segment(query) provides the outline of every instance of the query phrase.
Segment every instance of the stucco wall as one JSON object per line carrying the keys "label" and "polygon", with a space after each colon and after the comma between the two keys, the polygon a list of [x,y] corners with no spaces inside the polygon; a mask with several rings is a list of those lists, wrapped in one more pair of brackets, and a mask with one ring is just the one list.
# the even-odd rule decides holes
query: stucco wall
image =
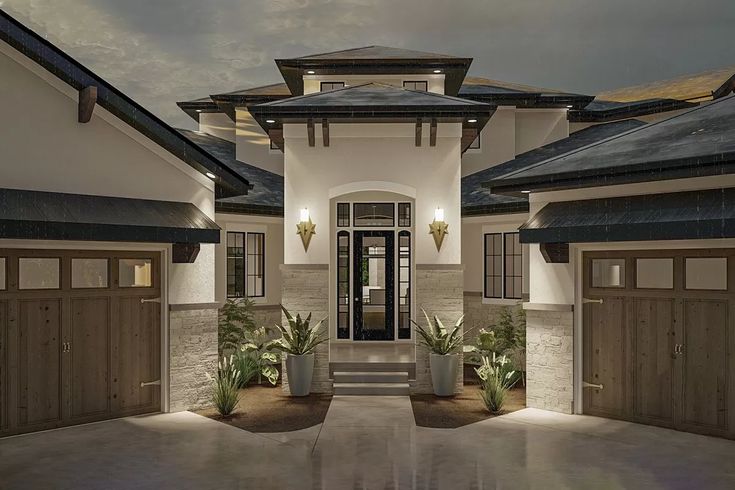
{"label": "stucco wall", "polygon": [[427,88],[429,92],[444,94],[444,82],[445,78],[444,74],[421,74],[413,75],[403,74],[391,75],[387,74],[379,75],[316,75],[306,75],[303,77],[304,83],[304,94],[319,92],[321,87],[321,82],[343,82],[348,86],[353,86],[368,83],[380,83],[403,88],[403,81],[427,81]]}
{"label": "stucco wall", "polygon": [[[317,233],[312,239],[308,252],[305,252],[299,236],[294,233],[285,233],[284,263],[329,264],[329,199],[339,186],[355,184],[354,190],[378,190],[398,192],[415,198],[416,236],[416,263],[459,263],[461,246],[460,219],[460,124],[439,124],[436,147],[429,147],[429,124],[424,125],[422,147],[415,147],[415,124],[330,124],[330,147],[324,148],[321,139],[321,124],[316,124],[316,147],[308,147],[306,125],[286,124],[284,130],[286,143],[285,176],[285,230],[296,230],[300,208],[308,208]],[[444,208],[449,230],[441,250],[437,252],[432,236],[428,232],[428,225],[433,221],[436,207]]]}
{"label": "stucco wall", "polygon": [[199,114],[199,131],[207,133],[220,138],[225,139],[233,143],[236,143],[235,132],[235,124],[225,113],[203,113],[205,112]]}
{"label": "stucco wall", "polygon": [[281,298],[281,276],[279,267],[283,262],[283,239],[284,235],[283,218],[277,217],[267,217],[222,213],[216,213],[216,222],[222,229],[222,238],[220,244],[216,246],[216,297],[218,302],[223,302],[227,300],[226,280],[226,261],[227,253],[226,232],[252,232],[265,233],[265,259],[266,263],[265,278],[265,297],[259,298],[252,298],[257,305],[279,305]]}
{"label": "stucco wall", "polygon": [[515,151],[517,155],[569,136],[569,124],[567,120],[567,109],[517,109],[515,118],[516,130]]}
{"label": "stucco wall", "polygon": [[516,152],[515,142],[516,138],[516,128],[515,107],[497,107],[497,109],[481,132],[480,139],[480,149],[467,149],[462,157],[462,176],[469,175],[515,158]]}
{"label": "stucco wall", "polygon": [[[0,185],[7,188],[190,202],[210,217],[214,216],[214,195],[211,181],[97,105],[90,122],[83,124],[77,122],[77,92],[5,44],[0,42],[0,99],[7,122],[0,132]],[[195,264],[169,264],[169,302],[174,303],[205,303],[214,301],[214,245],[203,245]]]}
{"label": "stucco wall", "polygon": [[236,158],[240,161],[253,165],[279,175],[283,175],[284,155],[280,149],[270,149],[270,139],[266,133],[262,128],[255,120],[247,109],[244,108],[236,110]]}

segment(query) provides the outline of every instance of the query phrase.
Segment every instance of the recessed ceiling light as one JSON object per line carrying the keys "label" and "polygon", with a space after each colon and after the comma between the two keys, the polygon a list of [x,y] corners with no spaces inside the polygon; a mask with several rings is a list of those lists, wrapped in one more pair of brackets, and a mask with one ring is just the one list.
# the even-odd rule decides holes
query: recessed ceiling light
{"label": "recessed ceiling light", "polygon": [[471,123],[476,123],[477,121],[477,119],[473,119],[475,118],[471,119],[467,119],[469,120],[466,122]]}
{"label": "recessed ceiling light", "polygon": [[565,106],[568,108],[573,108],[573,105],[569,105]]}
{"label": "recessed ceiling light", "polygon": [[437,73],[437,74],[442,72],[442,70],[440,69],[436,69],[432,71],[435,73]]}
{"label": "recessed ceiling light", "polygon": [[266,123],[271,124],[275,123],[276,121],[272,119],[268,119],[267,118]]}
{"label": "recessed ceiling light", "polygon": [[315,74],[315,71],[313,70],[309,70],[308,69],[307,74]]}
{"label": "recessed ceiling light", "polygon": [[202,111],[202,109],[196,109],[196,112],[201,113]]}
{"label": "recessed ceiling light", "polygon": [[529,190],[522,190],[521,193],[526,194],[530,194],[531,191]]}
{"label": "recessed ceiling light", "polygon": [[210,172],[206,172],[206,176],[210,178],[211,179],[215,179],[216,177],[216,175]]}

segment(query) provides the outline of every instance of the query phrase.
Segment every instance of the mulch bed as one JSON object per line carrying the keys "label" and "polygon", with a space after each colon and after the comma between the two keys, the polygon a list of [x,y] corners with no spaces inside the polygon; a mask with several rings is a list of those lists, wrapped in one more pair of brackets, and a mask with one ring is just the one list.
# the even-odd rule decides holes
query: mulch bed
{"label": "mulch bed", "polygon": [[288,432],[311,427],[324,421],[332,396],[327,394],[312,394],[306,397],[292,397],[283,392],[281,384],[277,386],[250,386],[240,391],[241,399],[234,413],[227,417],[221,417],[213,407],[200,410],[195,413],[252,432]]}
{"label": "mulch bed", "polygon": [[417,426],[435,428],[457,428],[497,416],[513,412],[525,408],[526,404],[526,395],[525,388],[521,386],[514,388],[509,392],[505,402],[504,409],[500,414],[494,415],[488,412],[479,396],[479,379],[471,365],[464,365],[464,388],[463,393],[452,397],[437,397],[433,395],[411,395],[411,402]]}

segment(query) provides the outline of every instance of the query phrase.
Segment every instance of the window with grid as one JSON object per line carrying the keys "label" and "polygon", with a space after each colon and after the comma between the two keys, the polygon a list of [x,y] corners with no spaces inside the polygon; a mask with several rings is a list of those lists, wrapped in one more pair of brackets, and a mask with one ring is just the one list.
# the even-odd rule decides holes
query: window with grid
{"label": "window with grid", "polygon": [[345,82],[321,82],[320,87],[320,91],[323,92],[346,87],[345,86]]}
{"label": "window with grid", "polygon": [[398,203],[398,227],[411,227],[411,203]]}
{"label": "window with grid", "polygon": [[513,233],[504,233],[504,261],[505,265],[504,276],[504,297],[510,299],[521,299],[522,295],[522,247],[519,238],[519,232]]}
{"label": "window with grid", "polygon": [[399,307],[398,339],[410,339],[412,330],[410,322],[411,312],[411,234],[407,231],[400,231],[398,234],[399,248]]}
{"label": "window with grid", "polygon": [[265,297],[265,233],[227,232],[227,298]]}
{"label": "window with grid", "polygon": [[484,247],[484,297],[489,298],[502,298],[502,233],[490,233],[484,235],[485,240]]}
{"label": "window with grid", "polygon": [[424,91],[428,91],[428,81],[403,81],[403,87],[409,90]]}
{"label": "window with grid", "polygon": [[350,227],[350,203],[337,203],[337,227]]}
{"label": "window with grid", "polygon": [[346,231],[340,231],[337,235],[337,330],[338,338],[343,339],[349,339],[350,309],[350,234]]}

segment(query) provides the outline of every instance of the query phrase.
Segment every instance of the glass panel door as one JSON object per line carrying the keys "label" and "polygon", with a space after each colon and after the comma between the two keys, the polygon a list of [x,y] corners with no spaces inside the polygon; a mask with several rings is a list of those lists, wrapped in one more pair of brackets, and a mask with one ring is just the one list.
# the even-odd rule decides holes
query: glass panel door
{"label": "glass panel door", "polygon": [[395,335],[394,298],[394,231],[355,231],[354,236],[354,245],[353,262],[354,268],[353,285],[354,325],[353,340],[394,340]]}

